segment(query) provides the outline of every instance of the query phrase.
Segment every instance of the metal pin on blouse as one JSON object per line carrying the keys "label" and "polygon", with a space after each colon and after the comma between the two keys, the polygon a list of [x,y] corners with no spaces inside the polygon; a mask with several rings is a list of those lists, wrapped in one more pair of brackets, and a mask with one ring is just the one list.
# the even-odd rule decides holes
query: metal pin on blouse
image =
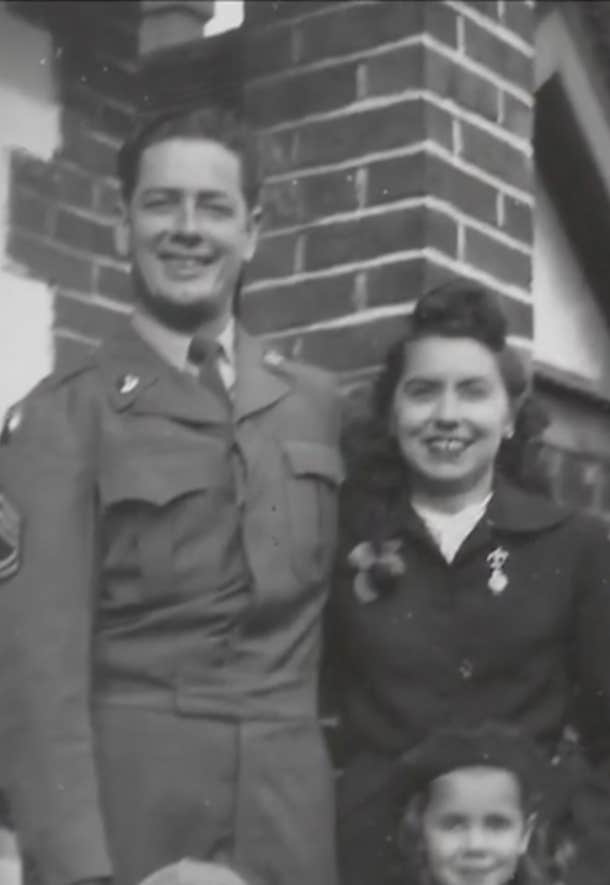
{"label": "metal pin on blouse", "polygon": [[118,384],[119,393],[125,395],[131,393],[138,387],[140,380],[138,376],[131,374],[125,374],[119,379]]}
{"label": "metal pin on blouse", "polygon": [[499,595],[508,587],[509,580],[503,569],[509,555],[508,551],[502,547],[497,547],[487,556],[486,560],[491,570],[491,574],[488,581],[488,587],[494,595]]}

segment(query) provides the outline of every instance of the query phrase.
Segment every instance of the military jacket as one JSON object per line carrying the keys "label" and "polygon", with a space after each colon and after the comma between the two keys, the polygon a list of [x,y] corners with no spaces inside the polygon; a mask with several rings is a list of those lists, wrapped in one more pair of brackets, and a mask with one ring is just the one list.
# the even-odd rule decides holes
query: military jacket
{"label": "military jacket", "polygon": [[18,825],[29,851],[46,867],[48,881],[70,882],[112,873],[99,801],[91,713],[94,705],[107,701],[194,716],[263,721],[315,719],[320,618],[334,546],[337,488],[343,476],[337,442],[340,421],[338,394],[327,373],[288,362],[239,330],[236,349],[237,375],[234,405],[190,375],[171,368],[133,332],[128,332],[69,370],[45,380],[11,415],[9,437],[0,448],[0,490],[19,519],[18,563],[10,559],[0,589],[0,710],[9,785]]}

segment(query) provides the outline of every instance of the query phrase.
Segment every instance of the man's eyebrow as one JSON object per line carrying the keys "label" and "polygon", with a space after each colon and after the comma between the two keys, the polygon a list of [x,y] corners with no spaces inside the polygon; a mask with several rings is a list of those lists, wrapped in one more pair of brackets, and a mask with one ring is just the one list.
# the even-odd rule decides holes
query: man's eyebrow
{"label": "man's eyebrow", "polygon": [[[185,193],[183,188],[159,185],[157,186],[151,186],[143,189],[143,195],[159,194],[175,196]],[[227,199],[226,195],[222,190],[207,189],[203,190],[189,191],[198,197],[203,197],[207,199],[218,199],[220,198]]]}

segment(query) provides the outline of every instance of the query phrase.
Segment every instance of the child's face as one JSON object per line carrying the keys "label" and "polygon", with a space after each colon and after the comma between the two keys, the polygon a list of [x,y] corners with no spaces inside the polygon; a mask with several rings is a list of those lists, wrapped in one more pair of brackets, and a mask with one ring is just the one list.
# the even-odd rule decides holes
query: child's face
{"label": "child's face", "polygon": [[489,767],[461,768],[438,778],[431,784],[429,800],[422,819],[424,843],[431,872],[437,885],[505,885],[514,876],[519,859],[526,849],[531,831],[531,822],[526,819],[521,803],[521,791],[516,777],[508,771]]}

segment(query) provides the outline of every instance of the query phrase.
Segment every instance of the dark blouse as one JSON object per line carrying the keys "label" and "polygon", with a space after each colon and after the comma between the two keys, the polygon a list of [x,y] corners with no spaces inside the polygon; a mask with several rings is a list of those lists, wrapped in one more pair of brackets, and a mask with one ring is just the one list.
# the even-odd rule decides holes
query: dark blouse
{"label": "dark blouse", "polygon": [[[360,542],[368,540],[366,511],[373,512],[375,501],[346,487],[336,585],[329,612],[331,669],[339,680],[345,727],[352,749],[393,754],[408,749],[440,725],[477,723],[484,719],[504,720],[519,726],[549,749],[554,748],[569,720],[576,723],[591,761],[610,761],[610,542],[607,526],[592,517],[576,514],[541,497],[532,496],[499,481],[486,513],[462,545],[453,562],[448,565],[404,495],[386,515],[383,535],[391,541],[400,541],[404,574],[370,602],[363,602],[356,591],[357,571],[346,562],[349,552]],[[500,558],[504,581],[490,580]]]}

